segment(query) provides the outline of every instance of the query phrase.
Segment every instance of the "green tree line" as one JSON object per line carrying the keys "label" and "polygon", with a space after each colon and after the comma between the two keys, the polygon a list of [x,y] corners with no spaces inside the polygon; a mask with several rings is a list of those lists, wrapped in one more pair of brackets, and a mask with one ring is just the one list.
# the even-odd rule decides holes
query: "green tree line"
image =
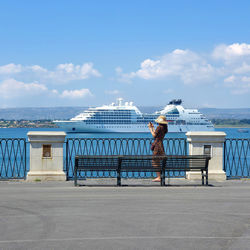
{"label": "green tree line", "polygon": [[212,119],[211,122],[215,125],[236,125],[234,126],[241,125],[250,125],[250,119]]}

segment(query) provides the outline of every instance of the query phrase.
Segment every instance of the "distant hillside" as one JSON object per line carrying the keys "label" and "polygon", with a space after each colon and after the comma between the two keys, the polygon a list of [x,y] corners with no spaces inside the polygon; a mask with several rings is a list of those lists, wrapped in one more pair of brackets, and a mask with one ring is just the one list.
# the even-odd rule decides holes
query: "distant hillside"
{"label": "distant hillside", "polygon": [[53,107],[49,108],[10,108],[0,109],[0,119],[11,120],[35,120],[44,119],[48,120],[61,119],[69,119],[73,117],[81,112],[87,108],[85,107]]}
{"label": "distant hillside", "polygon": [[250,108],[234,109],[225,109],[207,108],[202,108],[198,110],[205,115],[208,119],[250,119]]}
{"label": "distant hillside", "polygon": [[[0,109],[0,119],[9,120],[38,120],[43,119],[47,120],[62,119],[69,119],[75,116],[87,108],[88,107],[50,107],[48,108],[8,108]],[[198,110],[205,115],[209,119],[250,119],[250,108],[238,109],[226,109],[206,108],[202,108]],[[144,113],[152,113],[163,108],[164,107],[154,106],[148,107],[142,106],[138,108]]]}

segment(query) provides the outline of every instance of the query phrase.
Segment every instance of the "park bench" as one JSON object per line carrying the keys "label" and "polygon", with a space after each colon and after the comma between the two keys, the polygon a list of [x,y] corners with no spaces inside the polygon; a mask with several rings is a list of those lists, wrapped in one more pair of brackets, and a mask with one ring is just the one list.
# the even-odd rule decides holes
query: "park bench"
{"label": "park bench", "polygon": [[78,155],[75,157],[74,178],[74,183],[77,187],[78,172],[85,171],[83,172],[94,171],[111,171],[116,172],[117,178],[117,185],[121,187],[121,180],[123,172],[161,172],[161,186],[165,186],[165,181],[166,173],[173,171],[201,171],[202,181],[202,185],[204,185],[204,179],[206,179],[206,185],[208,185],[208,165],[210,157],[209,156],[201,155],[177,156],[178,155],[170,156],[163,156],[141,155],[142,156],[134,155],[114,155],[110,156],[92,155]]}

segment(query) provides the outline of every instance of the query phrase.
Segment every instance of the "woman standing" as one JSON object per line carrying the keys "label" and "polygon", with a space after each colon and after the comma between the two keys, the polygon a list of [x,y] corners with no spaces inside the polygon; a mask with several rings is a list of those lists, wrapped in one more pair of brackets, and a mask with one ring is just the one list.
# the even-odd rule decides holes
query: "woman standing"
{"label": "woman standing", "polygon": [[[165,155],[164,147],[163,144],[163,140],[165,136],[165,135],[168,131],[168,123],[165,116],[161,115],[154,121],[159,124],[155,131],[153,124],[150,122],[148,125],[150,131],[152,135],[155,139],[153,144],[152,145],[151,149],[153,150],[153,155],[156,156],[161,156]],[[160,172],[155,172],[157,173],[157,177],[152,181],[158,182],[162,181],[161,180]],[[158,167],[160,163],[158,160],[153,160],[153,166]]]}

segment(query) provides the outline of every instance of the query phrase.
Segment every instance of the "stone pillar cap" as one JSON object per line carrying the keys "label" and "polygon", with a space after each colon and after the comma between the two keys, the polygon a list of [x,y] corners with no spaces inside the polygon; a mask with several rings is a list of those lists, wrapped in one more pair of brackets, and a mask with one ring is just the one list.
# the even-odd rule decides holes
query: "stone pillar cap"
{"label": "stone pillar cap", "polygon": [[62,131],[30,131],[26,134],[29,136],[41,136],[39,135],[44,136],[66,136],[66,133]]}
{"label": "stone pillar cap", "polygon": [[186,133],[186,136],[207,136],[211,137],[209,136],[213,137],[214,135],[214,137],[223,136],[223,137],[227,135],[226,134],[225,132],[217,131],[190,131]]}
{"label": "stone pillar cap", "polygon": [[66,133],[62,131],[31,131],[27,133],[29,141],[32,142],[64,142],[66,135]]}
{"label": "stone pillar cap", "polygon": [[187,139],[188,142],[207,143],[220,143],[225,141],[226,133],[218,131],[191,131],[186,133]]}

